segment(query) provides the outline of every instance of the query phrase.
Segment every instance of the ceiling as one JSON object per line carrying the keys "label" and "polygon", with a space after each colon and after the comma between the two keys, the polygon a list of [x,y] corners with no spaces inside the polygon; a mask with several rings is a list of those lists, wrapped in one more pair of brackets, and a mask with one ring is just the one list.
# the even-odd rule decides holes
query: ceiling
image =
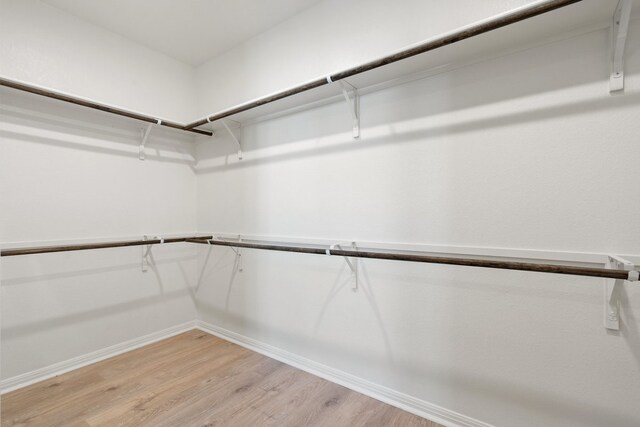
{"label": "ceiling", "polygon": [[43,0],[43,2],[63,10],[103,28],[189,64],[196,66],[242,42],[274,26],[321,0]]}

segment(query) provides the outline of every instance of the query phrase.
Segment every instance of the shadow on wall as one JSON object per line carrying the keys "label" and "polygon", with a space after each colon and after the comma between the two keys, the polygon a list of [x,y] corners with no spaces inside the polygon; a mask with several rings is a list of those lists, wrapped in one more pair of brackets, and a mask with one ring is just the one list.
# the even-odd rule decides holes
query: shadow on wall
{"label": "shadow on wall", "polygon": [[[382,135],[374,137],[366,137],[366,143],[353,143],[349,136],[345,136],[343,141],[332,145],[304,150],[299,150],[252,159],[245,159],[239,162],[227,163],[221,165],[200,167],[196,170],[198,174],[214,173],[291,160],[312,156],[330,155],[346,151],[369,150],[378,146],[388,144],[408,143],[415,141],[426,141],[431,138],[458,133],[472,132],[488,128],[494,128],[511,125],[521,122],[534,122],[556,117],[582,114],[603,109],[617,108],[621,109],[640,104],[640,94],[628,94],[623,97],[613,97],[569,103],[548,108],[544,110],[536,110],[507,114],[503,116],[469,121],[469,122],[432,127],[420,130],[406,131],[397,131],[393,125],[388,125],[388,131]],[[245,152],[251,149],[250,144],[243,148]],[[220,153],[217,149],[216,155]]]}
{"label": "shadow on wall", "polygon": [[[87,276],[89,275],[134,269],[140,267],[140,263],[133,263],[129,264],[122,264],[105,267],[85,269],[80,269],[72,271],[67,271],[60,273],[54,273],[35,275],[36,274],[20,277],[14,277],[2,280],[2,286],[10,286],[45,281],[58,280],[67,278]],[[166,264],[177,263],[194,259],[193,255],[192,256],[180,257],[168,258],[160,260],[155,260],[150,264],[150,268],[159,265]]]}
{"label": "shadow on wall", "polygon": [[[147,123],[128,120],[53,100],[47,99],[5,88],[0,88],[0,136],[25,142],[53,145],[68,149],[81,150],[103,154],[123,156],[137,159],[139,155],[138,149],[141,139],[141,131],[147,127]],[[194,170],[196,162],[193,136],[184,133],[153,125],[144,151],[146,158],[154,161],[167,162],[187,165]]]}
{"label": "shadow on wall", "polygon": [[615,335],[621,335],[625,340],[630,350],[633,355],[640,372],[640,318],[634,314],[633,307],[640,307],[640,294],[636,294],[636,302],[632,301],[625,287],[622,287],[622,291],[620,293],[620,304],[621,308],[620,325],[620,331],[615,333]]}
{"label": "shadow on wall", "polygon": [[[242,273],[241,254],[230,248],[217,251],[218,255],[215,264],[208,266],[213,247],[209,247],[201,267],[196,289],[196,295],[204,283],[212,283],[216,286],[224,286],[225,292],[224,307],[215,308],[233,316],[231,309],[231,303],[234,286],[237,282],[238,273]],[[342,268],[336,271],[332,286],[327,291],[308,338],[310,342],[314,342],[318,336],[329,307],[334,300],[351,282],[351,271],[343,263]],[[360,275],[358,289],[365,295],[372,314],[376,321],[378,331],[383,339],[387,363],[393,362],[390,340],[381,316],[379,307],[374,294],[370,288],[366,266],[361,265],[359,269]],[[243,316],[235,316],[235,320],[242,323],[235,323],[233,327],[239,327],[242,331],[247,326]],[[214,305],[202,304],[202,298],[197,298],[198,309],[202,313]],[[260,277],[265,274],[252,263],[251,276]],[[245,301],[241,299],[235,301],[234,310],[244,312],[247,307],[236,305]],[[277,336],[280,331],[272,331]],[[257,283],[254,279],[251,283]]]}
{"label": "shadow on wall", "polygon": [[68,315],[6,327],[2,329],[2,339],[10,341],[40,332],[67,326],[81,324],[89,320],[113,316],[123,312],[139,310],[144,307],[149,307],[187,296],[192,296],[192,291],[186,288],[168,292],[161,292],[155,295],[143,298],[133,299],[124,303],[110,305],[99,308],[77,312]]}
{"label": "shadow on wall", "polygon": [[[207,303],[203,303],[202,297],[198,298],[198,293],[206,283],[213,283],[217,286],[224,286],[225,291],[223,312],[230,313],[230,305],[234,288],[237,283],[238,274],[242,268],[242,252],[238,251],[234,248],[217,248],[216,252],[215,263],[209,265],[212,253],[214,252],[214,246],[208,246],[205,254],[200,263],[201,266],[195,289],[195,301],[198,312],[198,319],[207,309]],[[235,323],[242,331],[247,325],[245,322]],[[244,306],[240,309],[244,310],[248,307]],[[237,320],[240,321],[242,318],[238,316]]]}
{"label": "shadow on wall", "polygon": [[[141,298],[137,298],[114,304],[108,303],[98,308],[73,312],[62,316],[52,317],[36,321],[22,323],[15,325],[3,325],[2,332],[2,339],[9,341],[44,331],[67,326],[80,325],[89,320],[112,316],[129,311],[139,310],[144,307],[157,305],[188,296],[195,306],[195,292],[190,284],[190,280],[182,263],[195,261],[196,256],[189,256],[165,258],[158,260],[151,253],[148,272],[153,274],[154,282],[157,287],[157,293]],[[15,288],[54,281],[115,273],[119,274],[112,279],[117,280],[118,275],[140,269],[140,263],[122,264],[55,273],[14,277],[2,280],[2,287],[6,289]],[[158,267],[176,265],[183,279],[183,288],[175,290],[167,290]],[[78,303],[78,295],[68,294],[68,288],[56,302],[58,304]],[[86,287],[91,288],[92,282],[87,280]],[[9,299],[5,297],[1,304],[7,304]],[[65,296],[71,300],[64,302]],[[11,304],[21,304],[14,300]]]}
{"label": "shadow on wall", "polygon": [[[373,291],[365,263],[359,262],[357,266],[358,270],[358,281],[357,290],[364,294],[372,314],[376,322],[377,332],[381,335],[384,345],[385,359],[388,364],[394,363],[392,348],[388,333],[383,320],[377,300]],[[330,304],[337,296],[347,288],[351,286],[351,270],[344,263],[341,268],[337,273],[336,278],[325,299],[322,304],[320,311],[313,327],[312,340],[316,339]]]}

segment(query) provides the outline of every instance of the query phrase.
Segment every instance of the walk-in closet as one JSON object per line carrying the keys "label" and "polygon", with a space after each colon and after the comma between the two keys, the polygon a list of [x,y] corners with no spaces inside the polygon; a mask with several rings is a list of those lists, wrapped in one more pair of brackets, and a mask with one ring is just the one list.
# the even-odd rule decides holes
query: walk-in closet
{"label": "walk-in closet", "polygon": [[213,426],[632,427],[640,424],[640,0],[233,0],[0,0],[0,422],[3,427],[131,426],[170,427]]}

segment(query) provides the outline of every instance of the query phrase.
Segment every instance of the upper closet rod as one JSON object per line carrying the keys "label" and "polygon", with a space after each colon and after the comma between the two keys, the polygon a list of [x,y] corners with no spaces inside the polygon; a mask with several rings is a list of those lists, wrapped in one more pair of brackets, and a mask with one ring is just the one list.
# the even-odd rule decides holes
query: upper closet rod
{"label": "upper closet rod", "polygon": [[190,236],[186,237],[179,237],[163,239],[164,238],[155,238],[147,240],[121,241],[99,243],[95,243],[38,247],[11,249],[2,249],[0,252],[1,257],[36,254],[84,250],[134,246],[139,246],[159,244],[170,243],[187,242],[193,239],[209,239],[213,236]]}
{"label": "upper closet rod", "polygon": [[212,136],[214,134],[210,131],[188,128],[184,125],[177,123],[163,120],[149,116],[109,106],[47,89],[0,77],[0,85],[35,94],[82,106],[95,109],[149,123],[159,124],[163,126],[204,135]]}
{"label": "upper closet rod", "polygon": [[218,113],[186,125],[185,129],[191,129],[221,119],[303,92],[389,64],[436,49],[515,23],[582,1],[583,0],[546,0],[535,3],[458,30],[428,41],[413,47],[358,66],[304,84]]}
{"label": "upper closet rod", "polygon": [[245,248],[326,255],[346,257],[378,259],[455,265],[537,272],[617,279],[635,281],[639,280],[640,272],[636,271],[617,270],[600,268],[590,268],[565,265],[488,260],[477,258],[451,257],[417,254],[335,249],[328,249],[315,247],[268,244],[218,240],[212,240],[204,238],[187,239],[187,242],[239,248]]}

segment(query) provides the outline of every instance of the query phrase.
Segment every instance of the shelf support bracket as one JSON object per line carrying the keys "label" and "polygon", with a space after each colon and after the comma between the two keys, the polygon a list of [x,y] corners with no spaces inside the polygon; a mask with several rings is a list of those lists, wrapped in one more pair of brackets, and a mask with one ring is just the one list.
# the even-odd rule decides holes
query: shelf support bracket
{"label": "shelf support bracket", "polygon": [[238,146],[238,159],[241,160],[243,159],[242,145],[239,139],[233,132],[226,122],[226,120],[221,120],[221,122],[232,138],[236,143]]}
{"label": "shelf support bracket", "polygon": [[[242,259],[242,253],[241,248],[235,248],[231,246],[228,247],[234,252],[236,256],[235,263],[235,267],[239,273],[243,272]],[[215,240],[215,239],[223,241],[227,241],[226,239],[221,237],[216,237],[214,234],[213,239],[207,240],[207,244],[211,245],[211,242]],[[241,235],[238,235],[237,240],[237,242],[241,243],[242,239]]]}
{"label": "shelf support bracket", "polygon": [[[613,330],[619,330],[620,328],[619,322],[620,312],[620,294],[624,280],[620,279],[605,279],[604,298],[604,325],[606,329]],[[610,269],[633,271],[635,267],[633,262],[617,256],[609,255],[606,267]]]}
{"label": "shelf support bracket", "polygon": [[619,0],[613,17],[612,30],[612,59],[610,81],[610,93],[624,90],[624,52],[627,35],[632,4],[632,0]]}
{"label": "shelf support bracket", "polygon": [[[152,127],[155,124],[151,123],[147,125],[146,129],[142,130],[141,131],[141,139],[139,147],[139,159],[141,160],[145,160],[145,154],[144,149]],[[158,119],[156,124],[161,126],[162,120]]]}
{"label": "shelf support bracket", "polygon": [[[234,252],[236,255],[236,265],[235,263],[238,272],[243,273],[242,256],[241,248],[236,248],[230,247]],[[242,239],[240,235],[238,235],[238,242],[241,243]]]}
{"label": "shelf support bracket", "polygon": [[[141,269],[142,272],[147,272],[148,270],[148,257],[150,249],[150,245],[144,245],[146,246],[142,246]],[[148,240],[148,237],[144,234],[143,239],[144,241]]]}
{"label": "shelf support bracket", "polygon": [[[351,271],[351,279],[350,277],[351,289],[354,291],[356,291],[358,287],[358,258],[350,258],[345,256],[344,259],[349,267]],[[341,244],[333,244],[324,252],[328,255],[332,255],[331,252],[334,248],[342,249]],[[357,250],[356,242],[351,242],[351,250]]]}
{"label": "shelf support bracket", "polygon": [[[142,248],[141,268],[142,272],[148,272],[149,261],[149,257],[151,249],[151,245],[143,245]],[[159,236],[154,236],[153,239],[156,240],[160,240],[160,243],[163,244],[165,239]],[[144,235],[142,240],[147,241],[145,240],[149,240],[149,236],[145,235]]]}
{"label": "shelf support bracket", "polygon": [[[360,101],[358,91],[354,86],[343,80],[338,81],[340,82],[342,93],[344,97],[352,117],[353,127],[353,138],[357,140],[360,136],[359,101]],[[352,92],[352,97],[349,96],[349,92]]]}

